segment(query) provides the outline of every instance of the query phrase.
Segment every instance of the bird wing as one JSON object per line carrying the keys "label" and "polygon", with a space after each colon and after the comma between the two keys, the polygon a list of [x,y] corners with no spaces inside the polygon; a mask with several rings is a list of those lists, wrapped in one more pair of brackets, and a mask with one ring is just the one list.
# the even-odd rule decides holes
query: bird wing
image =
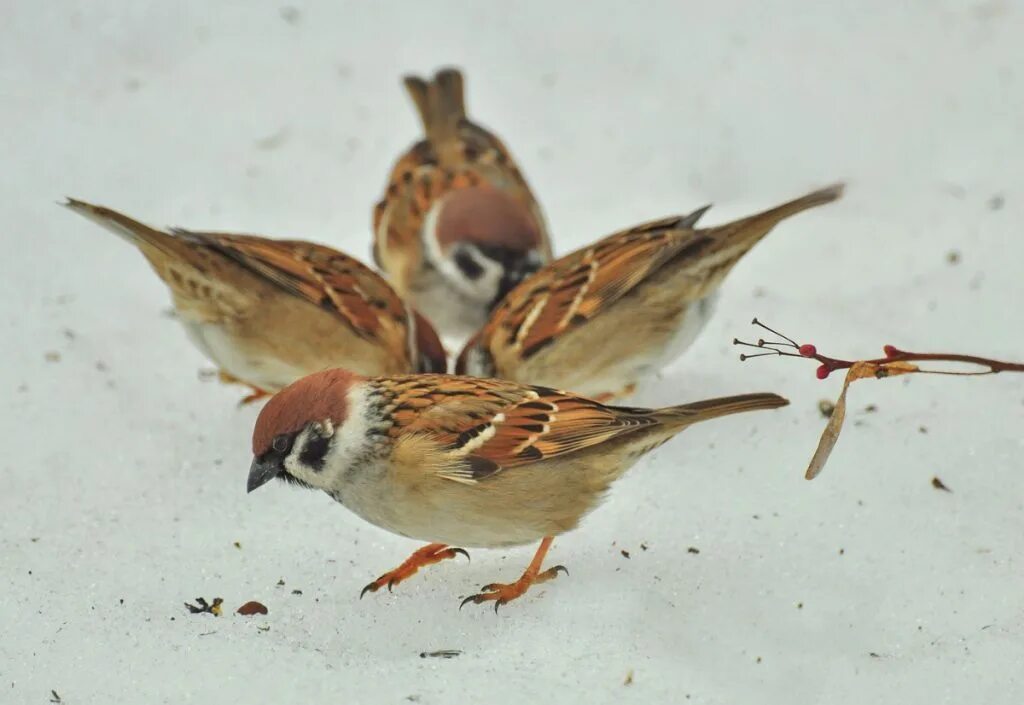
{"label": "bird wing", "polygon": [[388,341],[395,336],[406,336],[409,314],[402,300],[384,279],[360,262],[329,247],[302,241],[276,240],[252,236],[197,232],[174,228],[173,234],[200,242],[233,260],[284,290],[333,313],[363,339]]}
{"label": "bird wing", "polygon": [[527,359],[567,332],[590,320],[608,308],[670,260],[690,252],[696,254],[710,244],[711,238],[692,227],[705,211],[706,207],[685,216],[676,216],[643,224],[614,234],[588,247],[569,254],[546,266],[514,288],[496,309],[482,331],[477,344],[489,349],[494,345],[515,348],[518,359]]}
{"label": "bird wing", "polygon": [[648,410],[604,406],[598,402],[553,389],[529,386],[501,380],[446,376],[421,375],[399,379],[392,388],[392,415],[395,420],[390,432],[396,439],[425,437],[435,443],[443,457],[426,464],[446,479],[472,484],[504,470],[580,451],[642,428],[660,423]]}

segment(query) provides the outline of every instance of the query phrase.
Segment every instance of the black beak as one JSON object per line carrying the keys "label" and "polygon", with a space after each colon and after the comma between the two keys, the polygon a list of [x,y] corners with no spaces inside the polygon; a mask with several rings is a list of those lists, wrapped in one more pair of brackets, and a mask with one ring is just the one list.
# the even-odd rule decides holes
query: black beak
{"label": "black beak", "polygon": [[250,493],[268,482],[278,475],[281,471],[279,459],[270,454],[265,455],[265,456],[254,458],[250,467],[247,483],[247,492]]}

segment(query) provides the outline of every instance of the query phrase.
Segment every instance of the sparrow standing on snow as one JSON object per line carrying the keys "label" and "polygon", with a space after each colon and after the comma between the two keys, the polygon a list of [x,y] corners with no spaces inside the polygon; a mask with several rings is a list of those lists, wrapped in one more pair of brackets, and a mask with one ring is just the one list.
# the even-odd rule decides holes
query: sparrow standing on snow
{"label": "sparrow standing on snow", "polygon": [[495,608],[522,595],[531,585],[555,577],[562,566],[540,570],[554,537],[575,528],[583,516],[596,507],[615,480],[641,457],[693,424],[728,414],[785,406],[788,402],[775,394],[748,394],[659,409],[612,407],[564,392],[505,381],[431,374],[390,377],[362,377],[338,368],[307,376],[275,394],[261,411],[253,431],[253,458],[247,486],[250,493],[275,477],[310,488],[321,489],[362,518],[399,535],[431,542],[398,567],[365,586],[363,593],[399,583],[422,567],[466,552],[451,546],[506,547],[541,541],[527,571],[514,583],[488,585],[462,603],[495,601]]}
{"label": "sparrow standing on snow", "polygon": [[367,375],[446,371],[445,351],[430,324],[405,304],[383,278],[354,259],[325,246],[300,241],[274,240],[252,236],[194,232],[177,229],[166,232],[149,227],[112,210],[71,199],[64,205],[135,244],[171,291],[175,309],[192,342],[220,368],[222,381],[246,384],[255,390],[244,402],[267,395],[310,373],[341,365]]}
{"label": "sparrow standing on snow", "polygon": [[488,322],[466,345],[456,362],[457,373],[572,389],[603,401],[629,395],[641,379],[659,371],[692,343],[712,314],[720,283],[736,263],[780,221],[799,212],[836,200],[844,191],[840,184],[811,193],[762,213],[716,227],[697,230],[696,223],[710,205],[687,215],[653,221],[612,235],[549,264],[511,291],[493,312]]}
{"label": "sparrow standing on snow", "polygon": [[542,211],[504,144],[493,134],[467,119],[463,91],[463,77],[457,69],[441,69],[430,82],[414,76],[405,77],[405,83],[422,121],[427,138],[415,144],[394,164],[385,195],[374,209],[375,260],[401,294],[428,315],[442,332],[469,334],[483,324],[489,311],[511,288],[550,259],[550,245]]}

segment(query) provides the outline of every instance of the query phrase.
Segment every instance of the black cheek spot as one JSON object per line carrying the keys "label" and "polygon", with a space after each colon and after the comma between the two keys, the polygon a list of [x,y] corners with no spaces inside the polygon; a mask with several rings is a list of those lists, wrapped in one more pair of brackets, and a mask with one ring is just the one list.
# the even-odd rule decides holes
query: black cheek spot
{"label": "black cheek spot", "polygon": [[454,261],[459,268],[469,279],[474,280],[478,279],[484,274],[484,269],[468,253],[463,250],[458,250],[454,257]]}
{"label": "black cheek spot", "polygon": [[316,435],[307,442],[300,455],[300,462],[318,472],[323,469],[326,454],[330,444],[330,439]]}

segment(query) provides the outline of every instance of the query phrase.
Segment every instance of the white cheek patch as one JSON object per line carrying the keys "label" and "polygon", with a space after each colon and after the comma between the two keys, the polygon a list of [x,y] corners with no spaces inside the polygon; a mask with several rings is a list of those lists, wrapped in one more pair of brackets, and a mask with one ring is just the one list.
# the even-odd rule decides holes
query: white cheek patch
{"label": "white cheek patch", "polygon": [[370,446],[369,440],[368,405],[367,392],[362,386],[354,385],[347,394],[348,409],[346,419],[340,426],[334,427],[331,448],[326,457],[322,470],[317,474],[319,479],[317,485],[326,489],[338,489],[345,480],[345,475],[353,469],[353,461],[365,456]]}
{"label": "white cheek patch", "polygon": [[314,474],[299,462],[299,457],[307,439],[307,434],[304,430],[296,439],[293,445],[293,449],[284,460],[283,464],[286,471],[293,476],[304,481],[309,482],[309,478]]}
{"label": "white cheek patch", "polygon": [[303,430],[296,438],[291,451],[283,463],[285,470],[294,477],[316,488],[331,491],[339,489],[345,481],[345,475],[352,469],[352,461],[365,455],[368,449],[367,396],[365,390],[354,386],[348,393],[348,416],[342,425],[336,427],[329,419],[320,422],[321,432],[316,435],[330,437],[332,441],[321,469],[317,470],[301,462],[301,455],[310,439],[310,430]]}
{"label": "white cheek patch", "polygon": [[[481,254],[472,244],[464,243],[451,246],[448,253],[443,252],[438,241],[436,232],[439,215],[443,206],[443,200],[438,200],[432,207],[424,220],[421,232],[428,261],[440,272],[446,281],[463,295],[485,303],[492,301],[497,294],[503,274],[503,269],[498,263]],[[457,247],[484,271],[479,277],[472,279],[457,265],[453,258]]]}

